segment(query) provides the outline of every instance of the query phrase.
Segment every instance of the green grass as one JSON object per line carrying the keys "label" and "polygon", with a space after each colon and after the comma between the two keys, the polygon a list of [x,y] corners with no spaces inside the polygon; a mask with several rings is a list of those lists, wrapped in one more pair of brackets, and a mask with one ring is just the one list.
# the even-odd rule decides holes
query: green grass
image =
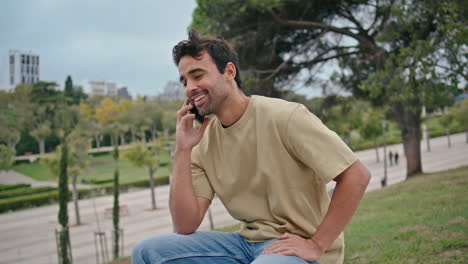
{"label": "green grass", "polygon": [[[354,217],[345,230],[345,263],[389,263],[468,263],[468,167],[432,174],[419,175],[401,183],[367,193]],[[235,225],[217,230],[231,232],[238,230],[239,226]]]}
{"label": "green grass", "polygon": [[416,176],[402,183],[379,190],[367,193],[360,207],[345,231],[346,248],[345,263],[468,263],[468,168],[463,168],[439,173]]}
{"label": "green grass", "polygon": [[[84,179],[88,180],[95,179],[109,179],[113,178],[115,163],[111,154],[107,154],[103,155],[95,156],[90,157],[88,168],[81,172],[79,176],[79,180]],[[26,163],[15,165],[12,169],[17,172],[25,175],[40,181],[57,181],[57,178],[53,175],[43,166],[38,162],[33,163]],[[121,158],[119,161],[120,182],[122,183],[131,182],[136,180],[149,179],[149,174],[147,168],[139,168],[134,166],[129,162]],[[167,166],[159,168],[155,174],[155,177],[160,177],[169,175],[169,170]],[[169,154],[166,152],[161,152],[161,161],[165,161],[169,160]]]}

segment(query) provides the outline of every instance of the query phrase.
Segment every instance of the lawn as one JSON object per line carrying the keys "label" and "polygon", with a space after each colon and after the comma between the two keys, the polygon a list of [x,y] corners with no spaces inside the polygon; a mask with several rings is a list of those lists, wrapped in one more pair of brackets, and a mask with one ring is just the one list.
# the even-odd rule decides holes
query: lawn
{"label": "lawn", "polygon": [[[79,174],[79,180],[84,179],[88,180],[93,179],[109,179],[113,178],[115,163],[111,154],[104,154],[106,155],[92,156],[89,160],[89,166]],[[13,170],[37,180],[42,181],[55,181],[58,179],[53,175],[43,166],[38,161],[33,163],[21,164],[13,166]],[[129,162],[121,158],[119,161],[120,178],[119,179],[121,183],[124,183],[144,179],[148,179],[149,175],[147,168],[139,168],[134,166]],[[165,166],[158,169],[154,177],[160,177],[169,175],[169,169]],[[169,159],[169,154],[166,152],[161,152],[161,160],[167,162]]]}
{"label": "lawn", "polygon": [[402,183],[367,193],[358,211],[345,231],[346,248],[345,263],[468,263],[468,167],[439,173],[420,175],[412,178]]}
{"label": "lawn", "polygon": [[[354,217],[345,230],[345,263],[392,263],[468,263],[468,167],[438,173],[419,175],[401,183],[367,193]],[[228,232],[237,230],[239,226],[233,226],[219,230]]]}

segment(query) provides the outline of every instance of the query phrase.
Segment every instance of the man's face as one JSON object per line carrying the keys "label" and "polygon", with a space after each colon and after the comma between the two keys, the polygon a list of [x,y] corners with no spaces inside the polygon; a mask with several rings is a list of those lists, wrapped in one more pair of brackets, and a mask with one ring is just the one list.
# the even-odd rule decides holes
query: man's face
{"label": "man's face", "polygon": [[186,95],[196,107],[201,115],[216,114],[222,104],[228,96],[228,87],[227,82],[223,75],[218,70],[215,63],[210,55],[206,51],[202,51],[199,57],[195,58],[189,56],[185,56],[180,59],[178,67],[181,83],[185,86]]}

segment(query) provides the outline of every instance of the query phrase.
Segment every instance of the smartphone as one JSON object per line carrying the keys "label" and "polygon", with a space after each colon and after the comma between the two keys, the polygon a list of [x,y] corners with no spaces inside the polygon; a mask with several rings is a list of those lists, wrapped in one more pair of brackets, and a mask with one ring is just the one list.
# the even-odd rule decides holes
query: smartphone
{"label": "smartphone", "polygon": [[190,113],[195,114],[195,120],[201,124],[203,124],[205,117],[199,114],[198,110],[193,103],[191,103],[193,107],[189,110]]}

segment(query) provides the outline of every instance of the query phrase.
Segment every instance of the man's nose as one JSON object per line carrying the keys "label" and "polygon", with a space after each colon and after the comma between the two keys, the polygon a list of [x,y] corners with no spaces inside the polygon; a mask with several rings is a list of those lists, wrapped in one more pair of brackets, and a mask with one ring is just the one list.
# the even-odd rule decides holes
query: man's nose
{"label": "man's nose", "polygon": [[198,86],[197,86],[195,82],[192,82],[188,81],[186,85],[186,93],[188,98],[189,96],[189,98],[197,93]]}

